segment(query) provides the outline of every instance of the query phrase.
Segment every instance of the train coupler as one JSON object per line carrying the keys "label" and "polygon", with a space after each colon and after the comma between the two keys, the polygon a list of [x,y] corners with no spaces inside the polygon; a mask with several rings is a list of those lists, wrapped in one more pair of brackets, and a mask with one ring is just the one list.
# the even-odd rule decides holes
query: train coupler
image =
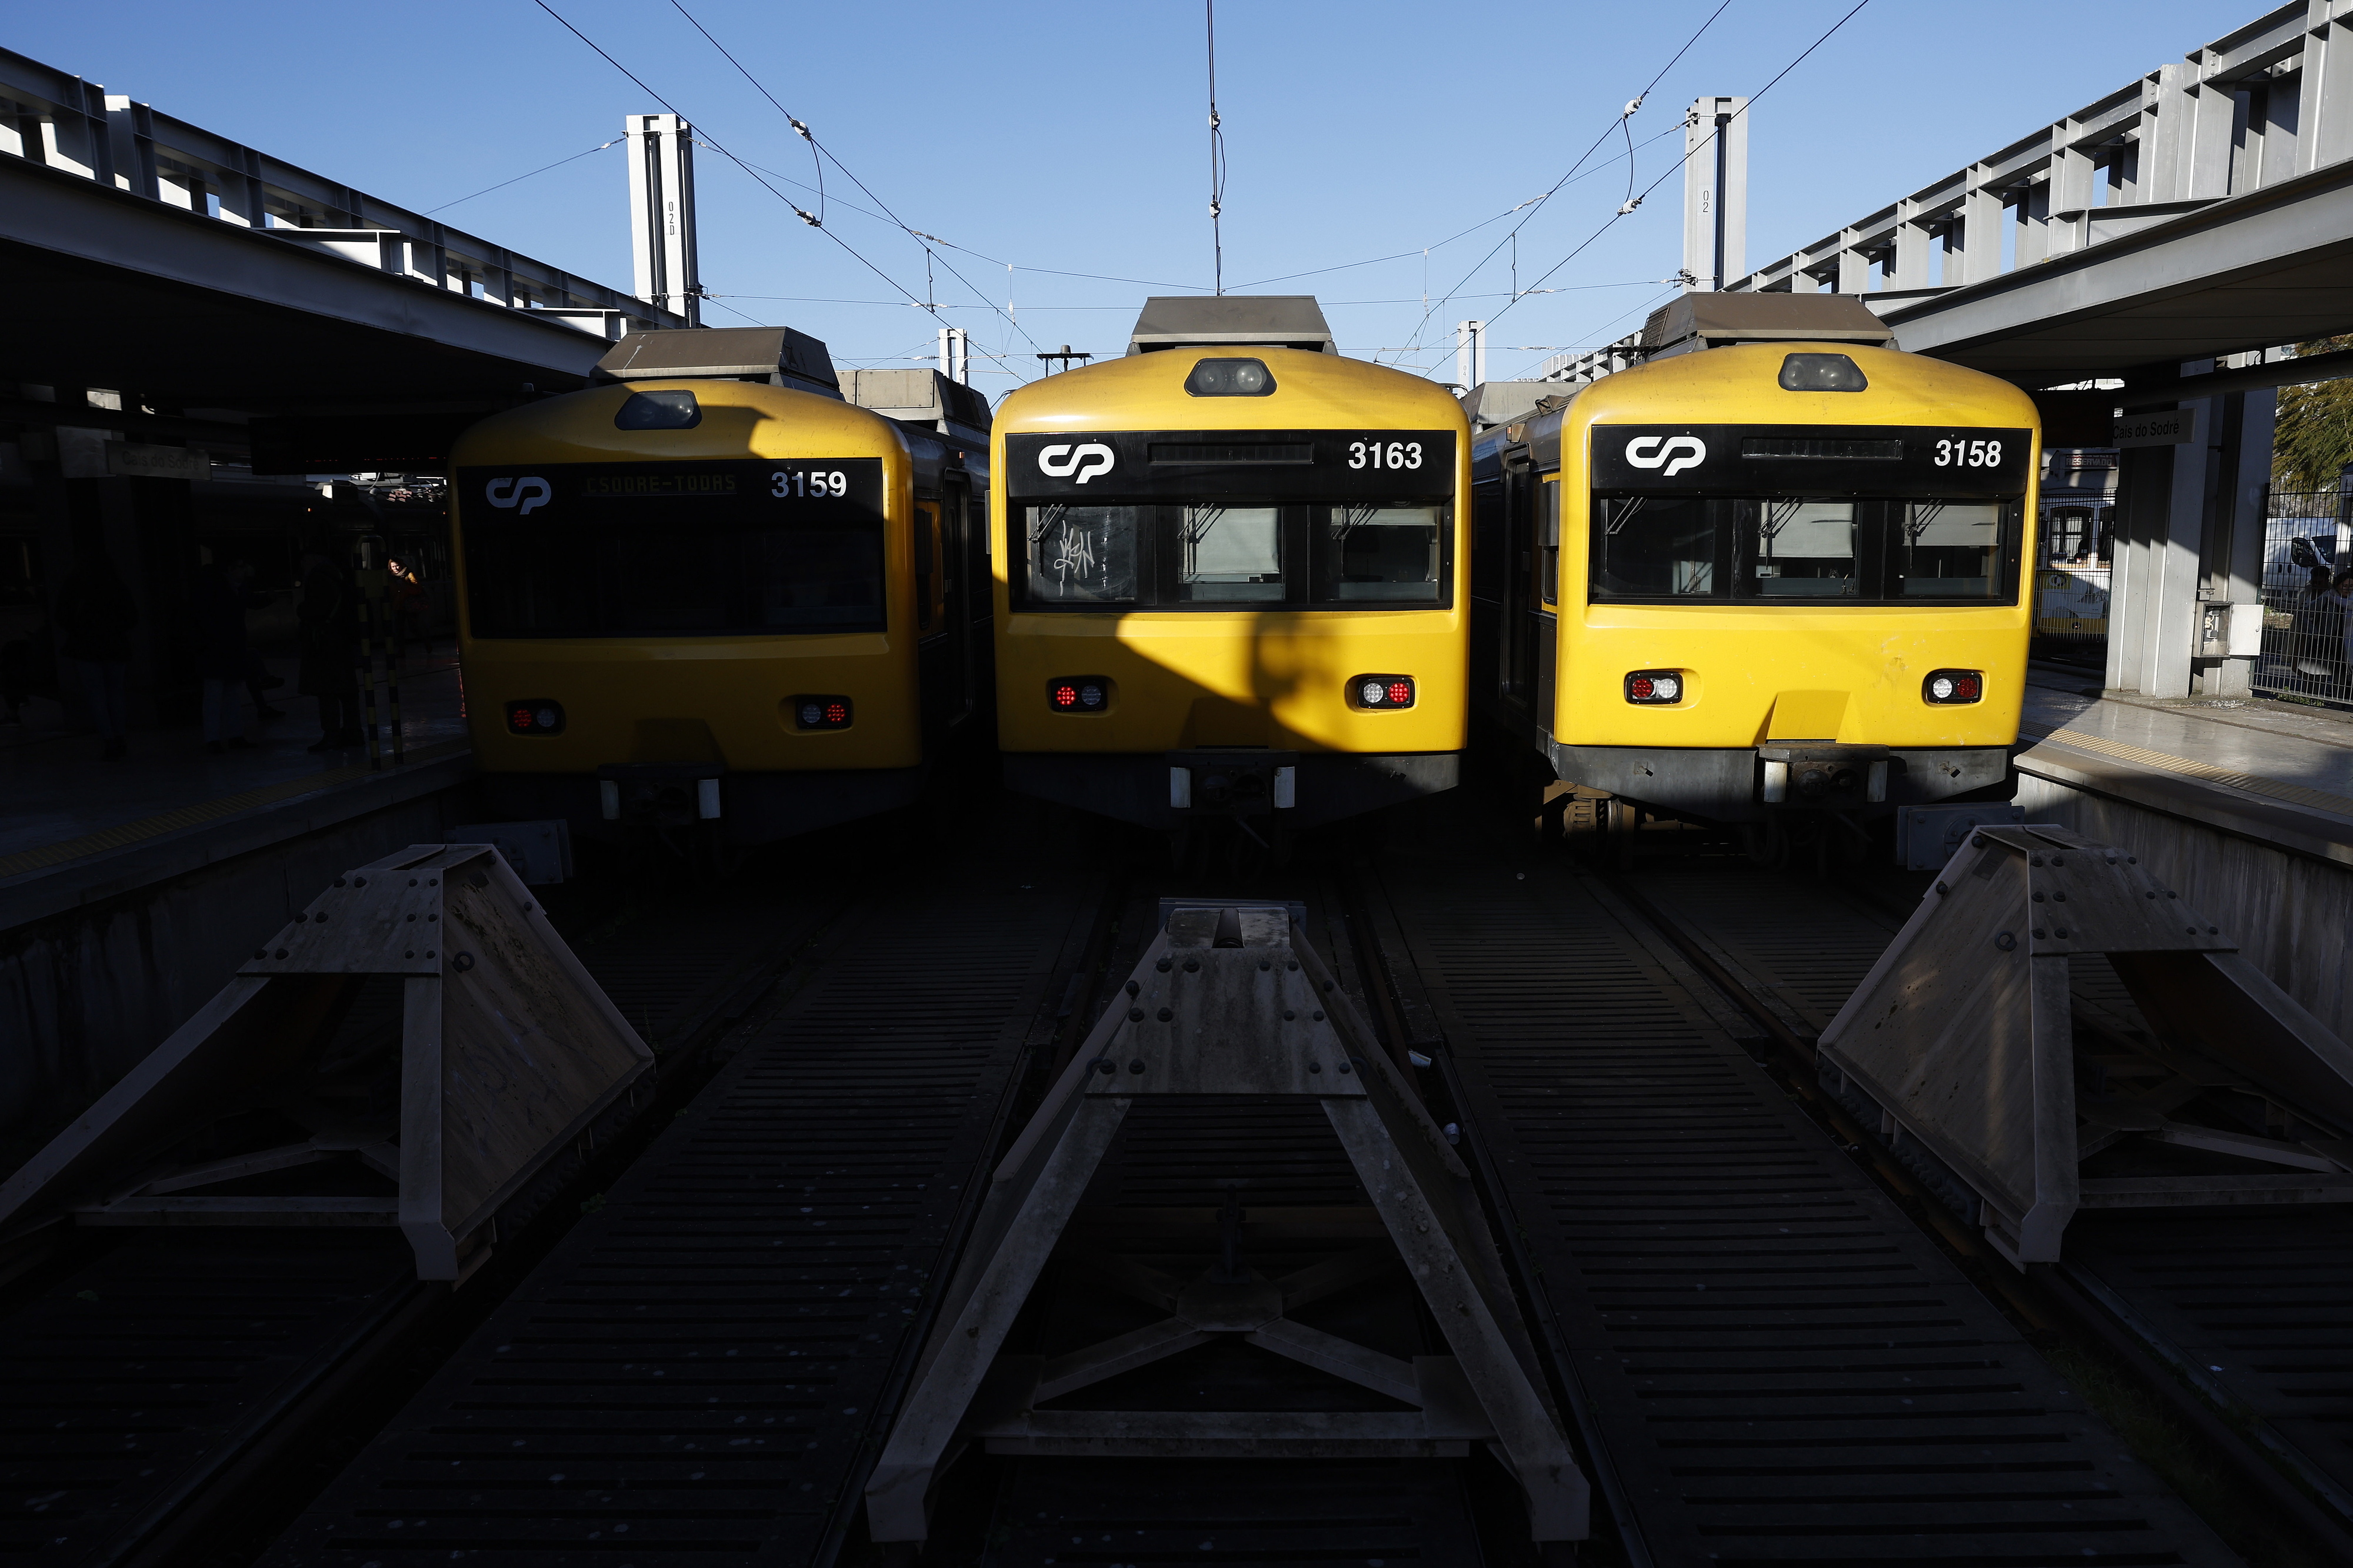
{"label": "train coupler", "polygon": [[1762,766],[1758,798],[1767,805],[1844,809],[1884,803],[1888,797],[1891,751],[1884,745],[1801,743],[1767,743],[1757,748]]}

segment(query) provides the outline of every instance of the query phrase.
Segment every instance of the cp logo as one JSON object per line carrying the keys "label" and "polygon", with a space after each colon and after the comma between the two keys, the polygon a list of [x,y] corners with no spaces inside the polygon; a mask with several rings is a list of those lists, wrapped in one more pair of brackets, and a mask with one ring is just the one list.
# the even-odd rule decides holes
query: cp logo
{"label": "cp logo", "polygon": [[1646,437],[1630,440],[1624,449],[1625,461],[1635,467],[1647,469],[1664,468],[1663,477],[1671,478],[1686,468],[1697,467],[1706,459],[1705,443],[1694,437],[1679,436],[1672,437]]}
{"label": "cp logo", "polygon": [[552,499],[552,489],[544,479],[537,477],[490,480],[486,488],[486,498],[491,505],[502,509],[516,509],[523,516]]}
{"label": "cp logo", "polygon": [[1091,442],[1075,446],[1057,445],[1040,448],[1038,460],[1040,471],[1050,477],[1071,479],[1075,484],[1084,484],[1093,478],[1108,472],[1113,468],[1115,459],[1113,450],[1105,445]]}

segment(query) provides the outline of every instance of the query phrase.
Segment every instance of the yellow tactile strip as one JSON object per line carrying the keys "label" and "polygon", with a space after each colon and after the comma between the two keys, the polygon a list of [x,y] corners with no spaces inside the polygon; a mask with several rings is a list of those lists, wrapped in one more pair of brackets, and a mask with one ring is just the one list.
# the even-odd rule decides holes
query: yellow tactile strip
{"label": "yellow tactile strip", "polygon": [[2225,769],[2216,765],[2070,730],[2041,732],[2021,731],[2038,741],[2052,741],[2071,748],[2160,771],[2178,773],[2343,816],[2353,817],[2353,798]]}
{"label": "yellow tactile strip", "polygon": [[[202,802],[69,840],[0,858],[0,880],[54,867],[92,855],[133,845],[177,830],[232,816],[259,807],[369,778],[371,770],[364,763],[283,781],[280,783]],[[461,739],[417,747],[408,752],[406,767],[438,762],[468,752],[471,742]]]}

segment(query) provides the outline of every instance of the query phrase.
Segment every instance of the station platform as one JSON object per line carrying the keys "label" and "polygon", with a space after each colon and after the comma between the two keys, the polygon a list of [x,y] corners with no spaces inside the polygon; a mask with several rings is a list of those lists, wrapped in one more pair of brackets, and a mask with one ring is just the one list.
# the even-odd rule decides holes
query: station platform
{"label": "station platform", "polygon": [[2025,779],[2108,796],[2146,809],[2190,819],[2244,838],[2353,867],[2353,713],[2257,698],[2168,700],[2102,693],[2097,673],[2037,664],[2029,675],[2018,767]]}
{"label": "station platform", "polygon": [[319,752],[308,749],[319,737],[314,700],[292,695],[294,660],[269,661],[289,681],[272,696],[285,717],[264,721],[241,700],[248,746],[211,754],[195,728],[132,731],[127,758],[101,762],[96,734],[65,728],[55,702],[28,703],[23,725],[0,731],[0,796],[9,806],[0,820],[0,931],[107,899],[458,784],[473,773],[455,658],[413,659],[401,673],[403,764],[394,766],[388,714],[380,707],[381,766],[372,768],[365,745]]}

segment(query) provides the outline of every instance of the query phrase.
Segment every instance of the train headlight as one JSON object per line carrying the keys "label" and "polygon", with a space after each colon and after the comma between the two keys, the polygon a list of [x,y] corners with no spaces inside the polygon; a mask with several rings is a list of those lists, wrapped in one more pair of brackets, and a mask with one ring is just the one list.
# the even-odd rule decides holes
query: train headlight
{"label": "train headlight", "polygon": [[1859,365],[1847,354],[1816,353],[1786,354],[1778,377],[1778,385],[1784,390],[1860,393],[1867,390],[1868,381]]}
{"label": "train headlight", "polygon": [[1107,710],[1113,687],[1108,678],[1079,676],[1058,679],[1048,683],[1049,706],[1058,713],[1099,714]]}
{"label": "train headlight", "polygon": [[1384,711],[1409,709],[1415,706],[1418,694],[1415,680],[1409,675],[1368,673],[1349,679],[1345,689],[1350,706],[1360,710]]}
{"label": "train headlight", "polygon": [[565,727],[565,712],[560,703],[549,699],[513,700],[504,705],[505,720],[511,733],[518,735],[547,736],[561,733]]}
{"label": "train headlight", "polygon": [[1922,690],[1924,701],[1933,705],[1949,705],[1970,704],[1980,701],[1984,694],[1984,679],[1981,671],[1959,669],[1940,669],[1930,672],[1924,679]]}
{"label": "train headlight", "polygon": [[789,699],[788,705],[797,728],[802,731],[827,731],[847,729],[854,718],[854,705],[849,696],[834,694],[801,694]]}
{"label": "train headlight", "polygon": [[1681,672],[1668,668],[1630,672],[1625,677],[1623,685],[1625,700],[1634,705],[1673,705],[1683,700],[1684,694],[1684,679]]}
{"label": "train headlight", "polygon": [[1198,362],[1183,384],[1186,391],[1193,396],[1265,396],[1276,390],[1275,380],[1263,362],[1254,358],[1204,359]]}

